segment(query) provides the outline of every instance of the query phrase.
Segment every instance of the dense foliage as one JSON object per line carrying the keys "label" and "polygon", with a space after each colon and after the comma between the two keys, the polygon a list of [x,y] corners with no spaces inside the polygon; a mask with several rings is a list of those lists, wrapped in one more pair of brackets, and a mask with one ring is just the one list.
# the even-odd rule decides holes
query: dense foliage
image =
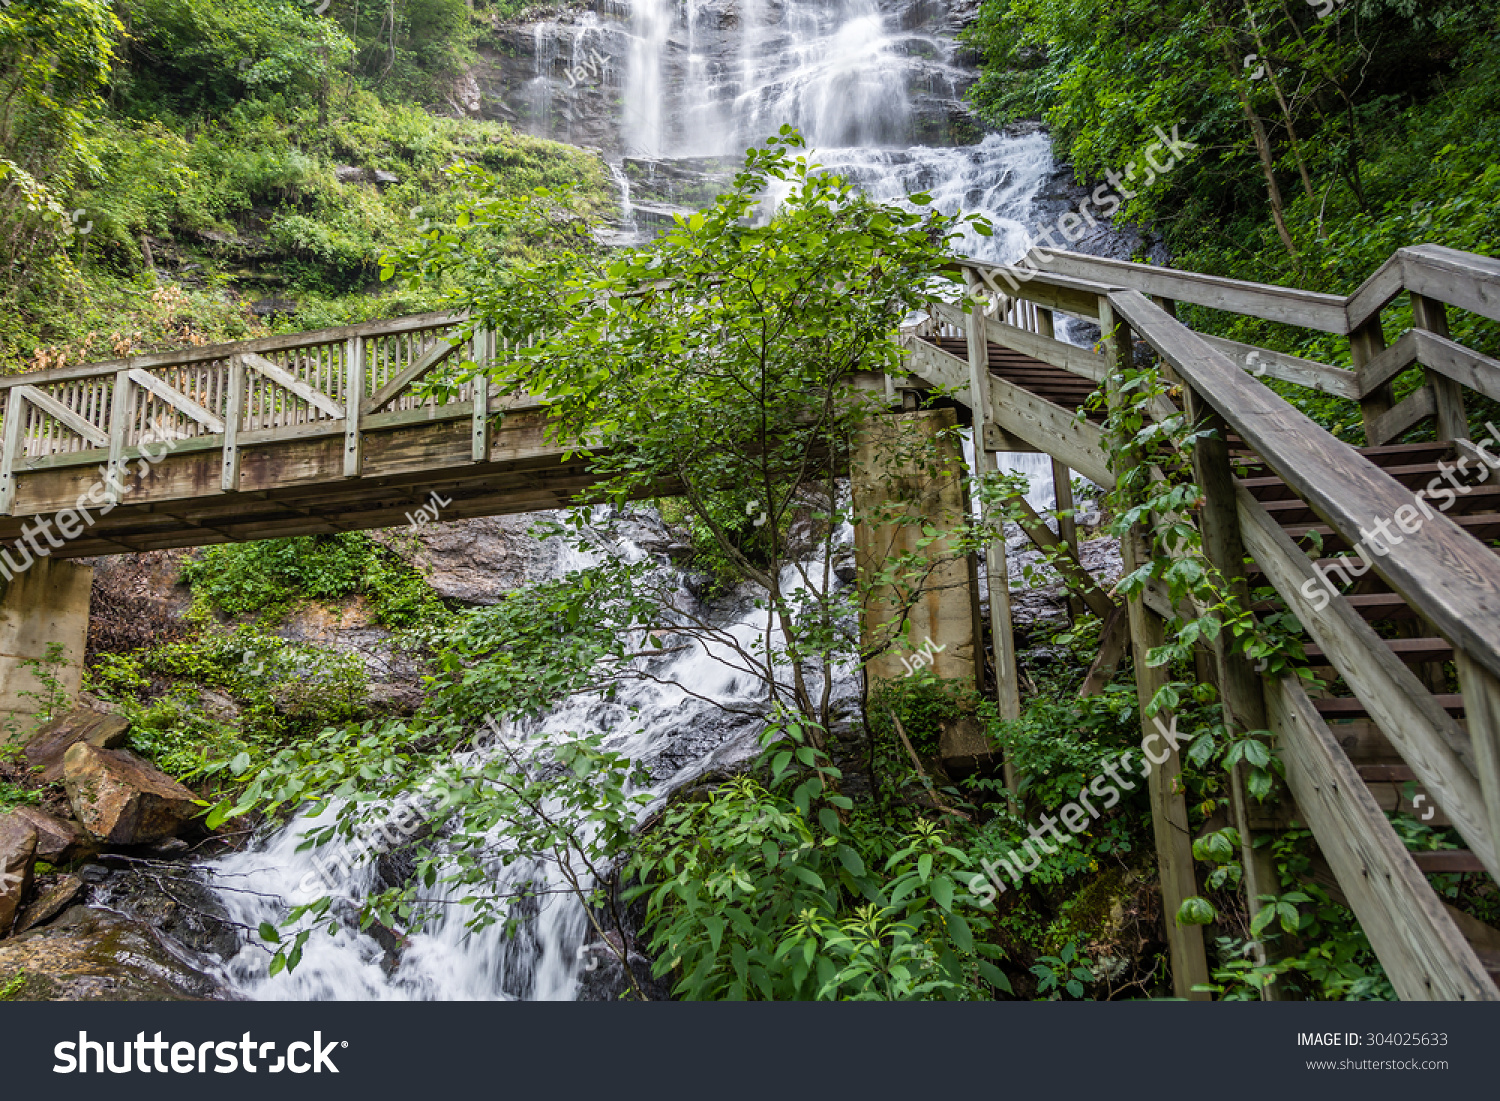
{"label": "dense foliage", "polygon": [[263,0],[16,0],[0,9],[0,78],[9,90],[0,122],[0,246],[9,276],[1,286],[0,364],[34,369],[168,346],[246,338],[273,326],[304,329],[423,310],[441,294],[437,287],[412,295],[373,295],[381,253],[412,240],[426,221],[453,214],[464,200],[442,169],[457,160],[486,165],[502,187],[521,194],[537,186],[577,186],[590,204],[606,192],[603,164],[589,153],[516,134],[504,125],[471,120],[449,106],[493,10],[456,0],[339,0],[323,6]]}

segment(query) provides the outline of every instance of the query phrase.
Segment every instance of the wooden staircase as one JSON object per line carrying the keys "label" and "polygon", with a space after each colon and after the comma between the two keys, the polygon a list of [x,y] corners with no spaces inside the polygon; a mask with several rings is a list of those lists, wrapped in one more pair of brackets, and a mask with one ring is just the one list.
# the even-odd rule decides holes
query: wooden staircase
{"label": "wooden staircase", "polygon": [[[1250,844],[1253,833],[1297,823],[1311,829],[1326,864],[1318,878],[1352,908],[1401,998],[1500,1001],[1500,932],[1445,904],[1433,890],[1428,875],[1500,876],[1500,483],[1467,437],[1466,388],[1500,401],[1500,359],[1450,339],[1450,307],[1500,321],[1500,261],[1427,245],[1401,251],[1348,298],[1058,252],[1015,267],[959,262],[973,309],[941,305],[902,337],[917,384],[941,387],[969,406],[984,451],[1040,451],[1107,488],[1128,456],[1112,454],[1100,428],[1102,402],[1086,403],[1150,354],[1200,424],[1218,428],[1217,439],[1183,455],[1203,496],[1195,515],[1206,555],[1224,577],[1270,594],[1257,608],[1291,610],[1309,635],[1304,654],[1318,681],[1310,693],[1296,676],[1267,676],[1217,642],[1216,676],[1230,729],[1272,731],[1291,792],[1274,815],[1261,813],[1231,778],[1248,898],[1282,890]],[[1195,332],[1177,319],[1186,304],[1349,337],[1351,367],[1334,366]],[[1175,754],[1152,780],[1151,797],[1166,914],[1198,891]],[[1335,439],[1264,384],[1271,379],[1359,402],[1367,445],[1356,449]],[[1137,652],[1160,645],[1181,612],[1158,586],[1128,601],[1129,632]],[[1192,998],[1207,976],[1201,929],[1167,926],[1177,993]],[[1467,847],[1409,853],[1386,817],[1399,809],[1429,826],[1456,830]],[[1054,338],[1062,317],[1099,325],[1103,345],[1090,350]],[[1412,328],[1388,346],[1381,314],[1402,294],[1410,296]],[[1002,713],[1016,682],[1000,657],[1010,651],[1009,623],[993,623]],[[1136,662],[1137,692],[1144,708],[1167,675]],[[1392,398],[1391,380],[1419,369],[1422,384],[1401,402]],[[1385,552],[1352,557],[1382,517],[1393,536],[1376,535]],[[1145,531],[1123,540],[1127,571],[1143,561]],[[1151,412],[1159,418],[1182,410],[1160,398]],[[1427,422],[1432,439],[1401,442]]]}

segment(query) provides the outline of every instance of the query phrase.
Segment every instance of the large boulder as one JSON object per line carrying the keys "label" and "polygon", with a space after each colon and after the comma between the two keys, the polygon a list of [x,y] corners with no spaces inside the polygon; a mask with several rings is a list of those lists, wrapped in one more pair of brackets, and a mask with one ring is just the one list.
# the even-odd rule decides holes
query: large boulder
{"label": "large boulder", "polygon": [[54,864],[64,863],[89,854],[96,849],[76,823],[58,818],[31,807],[21,807],[12,812],[31,824],[37,835],[36,860]]}
{"label": "large boulder", "polygon": [[18,912],[32,882],[37,837],[35,829],[23,818],[13,813],[0,815],[0,937],[7,935],[14,924]]}
{"label": "large boulder", "polygon": [[52,783],[63,777],[65,756],[73,745],[83,743],[102,749],[113,749],[126,743],[129,723],[123,716],[87,707],[79,707],[52,721],[30,738],[23,751],[29,765],[41,770],[41,778]]}
{"label": "large boulder", "polygon": [[9,985],[18,975],[23,982],[12,998],[16,1000],[114,1001],[156,1001],[230,998],[221,981],[213,977],[215,968],[175,944],[149,925],[112,912],[76,905],[48,924],[0,943],[0,988]]}
{"label": "large boulder", "polygon": [[69,749],[65,757],[64,780],[67,794],[79,822],[95,837],[110,844],[127,845],[145,844],[173,836],[200,811],[194,793],[127,750],[101,749],[82,741]]}

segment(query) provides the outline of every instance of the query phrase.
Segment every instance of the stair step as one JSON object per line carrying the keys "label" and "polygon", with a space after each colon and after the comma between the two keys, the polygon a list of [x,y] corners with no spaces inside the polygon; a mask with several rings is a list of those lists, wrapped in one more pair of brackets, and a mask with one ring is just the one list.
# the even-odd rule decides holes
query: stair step
{"label": "stair step", "polygon": [[[1369,714],[1363,703],[1355,697],[1329,697],[1314,699],[1315,709],[1326,719],[1337,719],[1365,717]],[[1451,714],[1462,716],[1465,710],[1462,696],[1455,694],[1440,694],[1433,697],[1441,706]]]}
{"label": "stair step", "polygon": [[1486,870],[1476,855],[1467,850],[1431,850],[1409,853],[1418,867],[1425,874],[1482,872]]}
{"label": "stair step", "polygon": [[[1500,513],[1450,514],[1449,518],[1475,538],[1482,540],[1500,539]],[[1310,533],[1316,533],[1323,538],[1323,550],[1330,552],[1351,550],[1351,546],[1344,537],[1325,524],[1299,524],[1283,524],[1283,528],[1294,541],[1300,541]]]}
{"label": "stair step", "polygon": [[[1446,513],[1451,519],[1457,516],[1500,511],[1500,486],[1486,484],[1471,488],[1467,494],[1460,495]],[[1306,503],[1295,497],[1262,501],[1268,513],[1283,526],[1302,523],[1313,524],[1320,522],[1320,518]],[[1392,517],[1387,517],[1388,529],[1402,536]]]}
{"label": "stair step", "polygon": [[[1435,462],[1383,467],[1385,472],[1408,488],[1416,490],[1430,485],[1435,478],[1440,479],[1440,484],[1451,488],[1450,484],[1441,480],[1441,472]],[[1273,474],[1267,474],[1240,478],[1241,482],[1261,501],[1285,499],[1295,496],[1290,486],[1280,477]],[[1461,477],[1460,483],[1465,484]]]}
{"label": "stair step", "polygon": [[[1424,637],[1420,638],[1382,639],[1390,649],[1407,663],[1416,664],[1447,661],[1453,657],[1453,646],[1445,639],[1438,637]],[[1309,644],[1304,647],[1309,661],[1325,657],[1324,651],[1316,645]]]}

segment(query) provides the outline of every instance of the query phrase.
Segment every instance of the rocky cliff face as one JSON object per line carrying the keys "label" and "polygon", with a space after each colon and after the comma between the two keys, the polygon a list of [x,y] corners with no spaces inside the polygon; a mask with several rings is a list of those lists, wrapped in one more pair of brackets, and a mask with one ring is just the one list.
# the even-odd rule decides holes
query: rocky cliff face
{"label": "rocky cliff face", "polygon": [[[540,20],[496,25],[484,38],[473,74],[479,90],[479,113],[532,133],[622,156],[651,158],[737,153],[772,112],[802,116],[793,120],[823,145],[950,145],[974,141],[978,131],[962,101],[973,75],[967,54],[953,40],[976,6],[916,0],[871,5],[844,19],[797,0],[693,0],[681,5],[660,0],[593,0]],[[862,118],[819,101],[830,94],[866,96],[876,67],[883,83],[873,109]]]}

